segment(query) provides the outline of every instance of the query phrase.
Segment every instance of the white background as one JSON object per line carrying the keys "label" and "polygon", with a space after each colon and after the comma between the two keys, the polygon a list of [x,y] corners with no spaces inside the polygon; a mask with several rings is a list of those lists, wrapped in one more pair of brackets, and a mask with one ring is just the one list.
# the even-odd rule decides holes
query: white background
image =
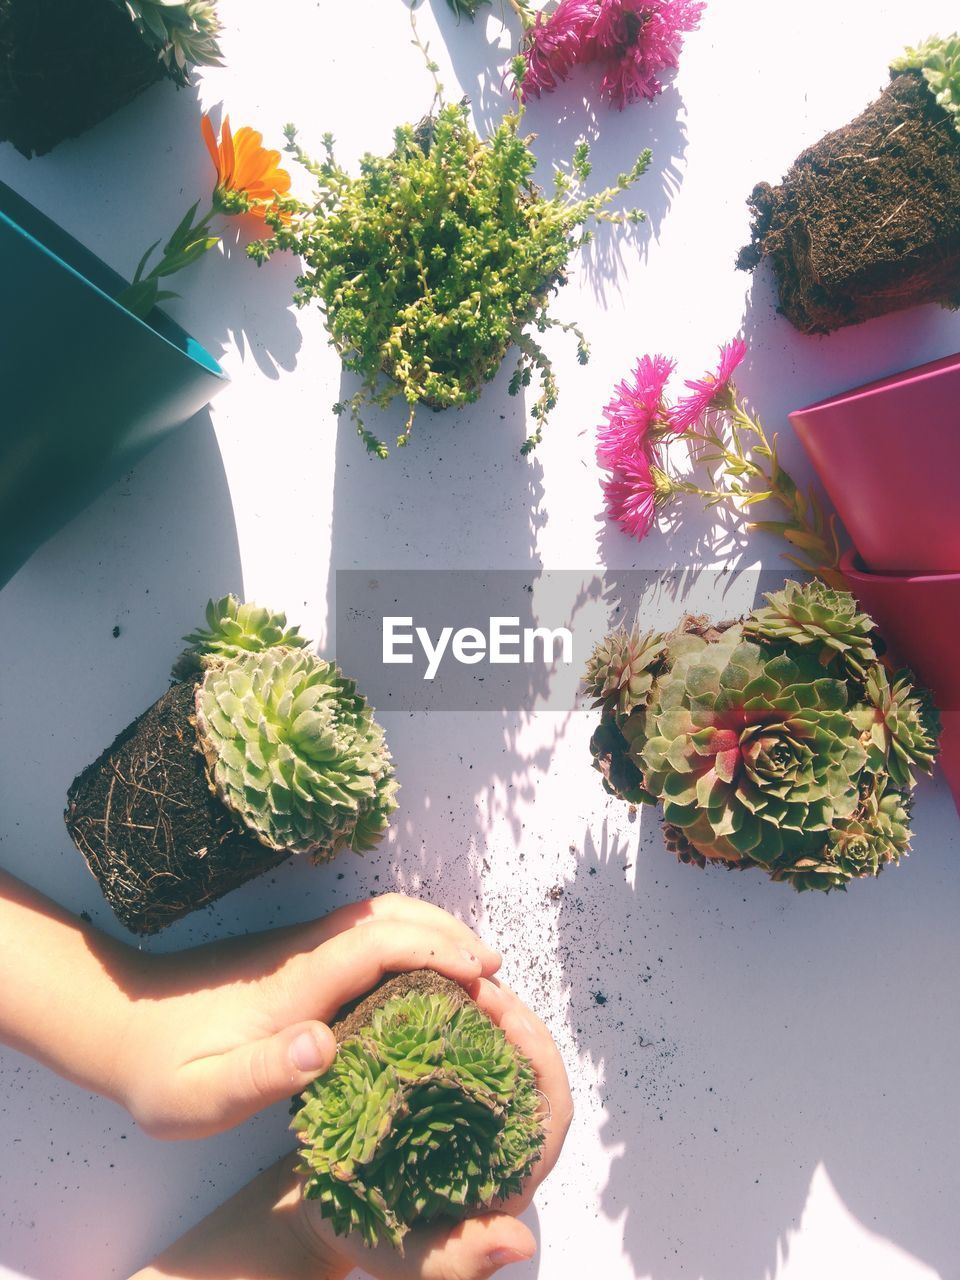
{"label": "white background", "polygon": [[[655,164],[636,192],[651,218],[633,247],[603,237],[557,300],[556,314],[583,322],[594,356],[582,371],[562,334],[554,342],[562,399],[533,461],[515,456],[528,425],[501,378],[468,414],[420,417],[412,447],[385,463],[370,462],[330,413],[342,380],[318,313],[289,308],[295,264],[277,259],[258,274],[229,230],[225,248],[181,280],[184,299],[170,310],[222,360],[234,382],[213,405],[40,551],[2,594],[0,862],[112,933],[120,932],[61,824],[69,780],[164,688],[169,662],[209,596],[232,590],[283,609],[332,653],[327,606],[331,567],[557,567],[718,565],[779,567],[778,545],[718,534],[691,504],[678,527],[637,545],[602,524],[592,430],[611,386],[644,350],[668,351],[692,377],[712,361],[716,345],[743,328],[752,349],[739,381],[771,427],[783,427],[787,463],[807,475],[785,414],[820,396],[960,347],[958,317],[928,307],[819,340],[799,337],[774,311],[770,280],[736,273],[732,260],[749,233],[745,199],[757,180],[777,180],[801,149],[858,112],[882,87],[887,59],[905,45],[956,22],[952,2],[713,0],[673,82],[659,100],[617,113],[597,104],[587,75],[529,111],[541,158],[566,156],[581,131],[595,139],[595,177],[602,183],[650,144]],[[680,867],[665,853],[652,811],[631,822],[624,806],[605,800],[587,754],[591,715],[383,715],[403,782],[401,813],[378,853],[321,869],[292,863],[148,944],[168,948],[324,913],[336,904],[395,886],[424,895],[475,922],[506,951],[505,975],[551,1024],[569,1064],[579,1110],[564,1155],[530,1219],[540,1239],[539,1260],[513,1269],[517,1280],[598,1275],[607,1280],[953,1280],[960,1275],[958,1228],[958,821],[942,779],[920,786],[914,854],[905,865],[839,896],[799,896],[760,877]],[[123,1278],[290,1145],[283,1106],[216,1140],[169,1146],[146,1139],[119,1109],[67,1085],[12,1051],[0,1053],[0,1275],[52,1280]],[[279,140],[284,121],[296,120],[308,145],[332,129],[344,160],[388,148],[393,125],[426,112],[431,92],[400,0],[230,2],[225,10],[227,68],[203,76],[199,98]],[[211,185],[194,96],[162,85],[88,135],[28,164],[4,146],[0,175],[123,272]],[[429,0],[420,15],[451,96],[468,93],[481,126],[502,113],[498,19],[457,27],[443,0]]]}

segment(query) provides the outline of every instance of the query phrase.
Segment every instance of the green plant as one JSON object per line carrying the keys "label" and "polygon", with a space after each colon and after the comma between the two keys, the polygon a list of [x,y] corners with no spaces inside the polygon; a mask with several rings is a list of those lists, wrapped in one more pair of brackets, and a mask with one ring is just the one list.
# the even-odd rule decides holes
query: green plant
{"label": "green plant", "polygon": [[[636,695],[602,700],[603,716],[592,743],[595,767],[602,772],[607,790],[633,803],[662,803],[668,846],[685,861],[759,867],[800,889],[844,887],[850,879],[874,874],[907,851],[914,769],[931,770],[936,755],[937,717],[927,697],[915,689],[909,672],[899,672],[891,679],[876,657],[874,625],[848,594],[817,583],[789,583],[740,622],[713,629],[693,618],[658,644],[645,644],[645,670],[639,671],[635,645],[629,681]],[[590,690],[624,688],[622,646],[607,641],[597,649],[586,681]]]}
{"label": "green plant", "polygon": [[386,1240],[402,1251],[404,1237],[411,1226],[442,1216],[460,1218],[517,1192],[537,1159],[544,1136],[538,1117],[539,1098],[531,1065],[456,985],[430,974],[432,990],[402,990],[417,974],[395,978],[383,991],[384,1001],[342,1039],[332,1068],[309,1086],[291,1126],[299,1136],[306,1197],[316,1200],[338,1234],[359,1233],[370,1247]]}
{"label": "green plant", "polygon": [[909,48],[891,64],[891,71],[897,74],[913,70],[921,72],[937,102],[952,118],[955,129],[960,133],[960,35],[956,33],[948,37],[932,36],[917,48]]}
{"label": "green plant", "polygon": [[536,427],[521,449],[526,454],[540,441],[544,422],[557,400],[557,385],[550,360],[535,336],[554,326],[576,334],[581,364],[589,358],[586,342],[574,324],[561,324],[549,316],[550,293],[564,282],[569,258],[591,235],[582,229],[590,219],[619,223],[644,217],[637,211],[611,215],[605,207],[644,173],[651,159],[648,151],[610,188],[589,196],[582,193],[591,168],[587,143],[580,143],[569,167],[555,169],[555,193],[547,198],[531,181],[536,159],[520,129],[522,109],[507,116],[488,138],[481,139],[471,127],[466,104],[441,105],[418,124],[396,128],[393,149],[387,157],[364,155],[358,176],[352,176],[335,160],[332,135],[325,135],[323,160],[313,161],[298,144],[295,127],[287,126],[287,150],[314,176],[318,188],[311,204],[287,198],[266,216],[275,236],[250,246],[249,252],[261,263],[279,249],[299,254],[304,266],[295,299],[300,307],[317,300],[323,309],[331,339],[347,369],[361,379],[360,389],[334,409],[350,416],[369,451],[384,458],[389,450],[365,425],[364,412],[369,406],[385,407],[398,397],[407,404],[407,417],[397,445],[408,443],[418,404],[443,409],[471,404],[497,372],[512,345],[520,355],[508,388],[513,395],[538,375],[542,392],[531,410]]}
{"label": "green plant", "polygon": [[261,652],[266,648],[281,647],[300,650],[309,644],[301,634],[299,626],[288,627],[285,613],[271,611],[251,603],[242,603],[231,593],[217,601],[209,600],[205,613],[207,628],[200,627],[184,638],[189,646],[176,661],[173,670],[174,679],[183,679],[200,672],[212,662],[237,657],[246,652]]}
{"label": "green plant", "polygon": [[266,847],[327,858],[344,845],[360,852],[373,846],[395,808],[396,785],[383,733],[366,701],[334,665],[300,649],[269,648],[208,664],[196,694],[197,732],[213,787],[222,801]]}
{"label": "green plant", "polygon": [[186,83],[188,71],[194,66],[222,66],[222,54],[218,39],[223,26],[218,19],[215,0],[113,0],[119,7],[125,9],[145,42],[155,49],[168,74],[181,83]]}

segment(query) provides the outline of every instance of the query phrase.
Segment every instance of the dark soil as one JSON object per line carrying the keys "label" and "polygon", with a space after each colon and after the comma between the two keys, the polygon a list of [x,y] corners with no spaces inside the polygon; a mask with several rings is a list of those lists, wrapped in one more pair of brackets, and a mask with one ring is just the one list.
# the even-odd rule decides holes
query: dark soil
{"label": "dark soil", "polygon": [[197,742],[194,718],[194,683],[177,683],[123,733],[70,787],[65,818],[70,835],[84,856],[119,920],[135,933],[150,934],[200,908],[283,861],[287,855],[266,848],[249,835],[211,790]]}
{"label": "dark soil", "polygon": [[849,125],[828,135],[799,156],[779,188],[760,184],[749,200],[754,214],[753,242],[741,251],[737,264],[748,271],[769,257],[778,281],[781,312],[805,333],[824,333],[886,313],[933,301],[952,307],[960,304],[960,136],[919,75],[910,72],[894,78],[879,99]]}
{"label": "dark soil", "polygon": [[461,1006],[471,999],[460,985],[430,969],[420,969],[387,978],[366,996],[341,1010],[331,1025],[338,1044],[370,1025],[373,1013],[392,999],[413,992],[453,996]]}
{"label": "dark soil", "polygon": [[0,140],[11,141],[23,155],[44,154],[65,138],[80,135],[138,95],[166,73],[154,50],[143,40],[123,7],[110,0],[0,0]]}

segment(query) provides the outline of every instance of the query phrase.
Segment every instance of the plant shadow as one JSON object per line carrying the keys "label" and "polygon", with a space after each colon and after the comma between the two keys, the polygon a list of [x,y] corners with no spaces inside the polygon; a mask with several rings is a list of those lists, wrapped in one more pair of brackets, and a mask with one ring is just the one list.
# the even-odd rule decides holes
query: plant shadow
{"label": "plant shadow", "polygon": [[[956,1227],[941,1210],[958,1193],[950,1066],[960,1048],[957,1020],[942,1015],[952,1002],[951,921],[958,905],[958,883],[950,868],[957,851],[936,835],[945,828],[950,798],[944,783],[923,783],[915,815],[915,859],[841,895],[796,895],[754,873],[683,867],[666,852],[654,810],[645,808],[631,818],[625,805],[611,798],[601,825],[585,831],[572,876],[564,883],[558,918],[559,951],[569,998],[568,1031],[600,1081],[606,1119],[601,1137],[613,1157],[601,1202],[605,1216],[622,1222],[624,1250],[637,1274],[660,1280],[769,1280],[785,1259],[817,1169],[823,1165],[854,1216],[946,1276],[956,1275]],[[931,1028],[935,1028],[937,1054],[930,1058]]]}
{"label": "plant shadow", "polygon": [[[656,240],[681,181],[687,143],[684,102],[678,90],[668,80],[661,95],[651,102],[633,103],[620,112],[599,98],[597,68],[581,66],[553,92],[528,102],[523,121],[524,131],[533,134],[533,148],[538,160],[537,180],[542,188],[552,193],[554,167],[567,166],[580,139],[590,142],[592,170],[588,188],[591,192],[613,185],[621,172],[648,147],[652,153],[650,168],[631,191],[614,202],[612,211],[640,207],[646,215],[645,222],[618,227],[600,223],[582,255],[582,271],[598,299],[606,303],[629,256],[645,259],[651,242]],[[497,4],[474,20],[456,19],[445,0],[431,0],[434,19],[440,30],[460,88],[470,100],[474,118],[481,135],[489,134],[516,105],[509,84],[508,66],[512,47],[505,47],[501,13]],[[516,20],[508,13],[507,30],[514,43],[518,34]]]}

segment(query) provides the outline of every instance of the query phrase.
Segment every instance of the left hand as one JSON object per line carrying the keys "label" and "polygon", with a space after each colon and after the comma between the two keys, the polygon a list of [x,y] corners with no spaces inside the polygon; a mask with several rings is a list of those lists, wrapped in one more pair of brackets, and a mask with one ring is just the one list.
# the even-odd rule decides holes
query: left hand
{"label": "left hand", "polygon": [[262,1108],[294,1095],[330,1066],[337,1048],[327,1023],[343,1005],[369,991],[387,974],[429,967],[466,986],[496,973],[501,958],[464,924],[436,906],[393,894],[340,909],[320,921],[166,955],[140,956],[125,979],[130,1011],[116,1052],[115,1093],[149,1135],[162,1138],[201,1138],[238,1124]]}

